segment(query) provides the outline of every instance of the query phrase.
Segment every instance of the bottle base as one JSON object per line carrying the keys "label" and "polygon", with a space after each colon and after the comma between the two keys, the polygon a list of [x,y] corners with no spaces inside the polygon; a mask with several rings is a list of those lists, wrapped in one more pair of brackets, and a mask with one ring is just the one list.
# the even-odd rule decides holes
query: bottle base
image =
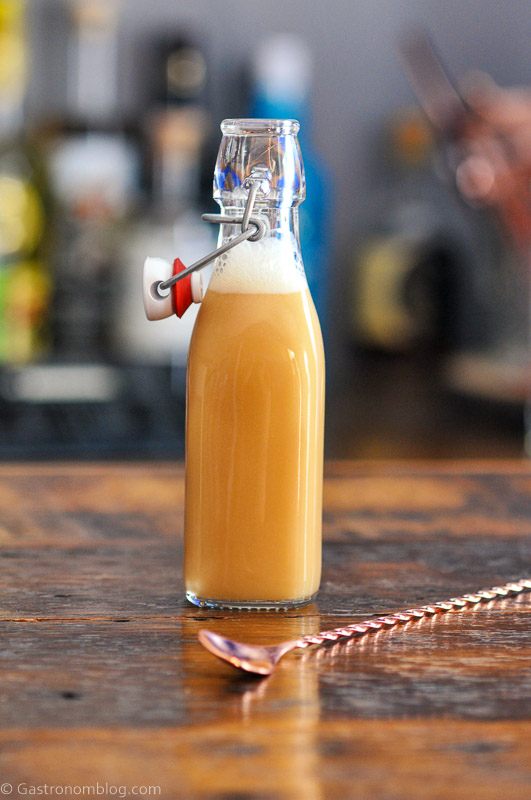
{"label": "bottle base", "polygon": [[310,603],[315,599],[317,592],[305,598],[290,600],[281,600],[277,601],[267,600],[262,601],[258,600],[247,601],[241,600],[229,600],[198,597],[194,592],[186,591],[186,599],[194,605],[202,608],[257,611],[285,610],[306,605]]}

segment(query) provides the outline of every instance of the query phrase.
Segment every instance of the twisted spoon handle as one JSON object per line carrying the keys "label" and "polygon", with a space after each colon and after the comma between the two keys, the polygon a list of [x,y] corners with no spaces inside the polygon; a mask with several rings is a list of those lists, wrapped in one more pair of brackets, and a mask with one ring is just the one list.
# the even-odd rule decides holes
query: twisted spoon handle
{"label": "twisted spoon handle", "polygon": [[517,595],[523,592],[531,590],[531,579],[524,578],[514,582],[510,582],[503,585],[481,590],[473,594],[466,594],[459,597],[451,598],[447,601],[407,609],[388,616],[384,616],[371,619],[326,631],[302,637],[294,644],[293,648],[303,648],[321,644],[327,641],[336,641],[340,639],[357,637],[384,629],[389,629],[395,626],[455,610],[459,610],[476,605],[482,602],[489,602]]}

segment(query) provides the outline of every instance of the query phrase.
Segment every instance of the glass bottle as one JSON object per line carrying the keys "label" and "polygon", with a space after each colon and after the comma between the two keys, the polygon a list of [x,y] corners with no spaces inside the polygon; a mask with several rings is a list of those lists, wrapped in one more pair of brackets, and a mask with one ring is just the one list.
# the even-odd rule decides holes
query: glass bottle
{"label": "glass bottle", "polygon": [[184,263],[191,264],[214,246],[214,228],[201,222],[197,208],[200,191],[201,162],[205,140],[210,124],[205,92],[208,71],[206,59],[201,48],[187,36],[155,41],[153,63],[155,85],[144,127],[146,151],[149,155],[149,196],[131,220],[123,240],[124,259],[114,317],[115,323],[114,350],[121,360],[164,370],[172,364],[172,386],[181,389],[184,385],[184,371],[196,312],[192,309],[179,321],[169,318],[154,326],[145,318],[141,298],[137,290],[138,254],[150,250],[171,262],[177,250]]}
{"label": "glass bottle", "polygon": [[[259,183],[253,214],[266,221],[266,235],[258,242],[245,241],[218,259],[193,331],[188,362],[186,441],[185,580],[187,598],[197,605],[233,608],[280,608],[308,602],[317,592],[320,583],[324,396],[324,357],[320,326],[308,288],[301,259],[297,210],[305,195],[304,171],[297,136],[299,123],[292,120],[224,120],[214,180],[214,196],[224,215],[241,218],[251,185]],[[220,244],[240,233],[240,224],[221,225]]]}
{"label": "glass bottle", "polygon": [[24,106],[27,78],[27,34],[25,26],[25,3],[20,0],[0,0],[0,366],[18,367],[46,356],[49,349],[48,317],[51,283],[47,259],[48,252],[47,219],[49,208],[46,177],[39,151],[35,145],[34,138],[24,130]]}
{"label": "glass bottle", "polygon": [[55,200],[53,268],[55,281],[53,301],[54,352],[64,362],[105,362],[109,360],[113,328],[125,222],[137,198],[138,154],[135,139],[117,119],[118,94],[117,75],[121,2],[117,0],[72,0],[67,5],[69,32],[67,41],[68,69],[65,77],[69,110],[60,124],[52,126],[46,137],[50,177]]}

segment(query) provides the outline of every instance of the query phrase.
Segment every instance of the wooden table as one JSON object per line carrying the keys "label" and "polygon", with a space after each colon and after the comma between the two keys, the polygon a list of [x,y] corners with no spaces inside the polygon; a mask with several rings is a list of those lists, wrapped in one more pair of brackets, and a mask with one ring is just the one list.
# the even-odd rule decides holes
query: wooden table
{"label": "wooden table", "polygon": [[149,797],[220,800],[309,800],[447,798],[527,800],[531,795],[530,658],[529,595],[466,611],[344,645],[288,656],[267,681],[239,675],[201,649],[195,635],[204,625],[242,640],[273,642],[367,616],[431,601],[530,574],[531,467],[518,463],[336,463],[328,465],[325,492],[325,565],[322,589],[316,604],[290,613],[230,613],[196,609],[183,602],[180,569],[183,487],[183,468],[169,465],[6,466],[0,467],[2,598],[0,799],[10,783],[13,797],[29,795],[28,787],[48,785],[48,796],[67,796],[49,786],[91,786],[104,797],[139,794],[142,787],[161,787]]}

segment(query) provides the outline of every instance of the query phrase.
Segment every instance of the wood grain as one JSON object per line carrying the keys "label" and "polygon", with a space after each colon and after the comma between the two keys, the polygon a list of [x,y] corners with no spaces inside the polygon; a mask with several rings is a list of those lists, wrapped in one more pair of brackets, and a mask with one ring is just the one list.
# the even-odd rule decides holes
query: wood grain
{"label": "wood grain", "polygon": [[197,646],[197,630],[206,626],[243,640],[274,642],[367,616],[440,599],[528,574],[531,561],[531,470],[525,461],[500,463],[335,463],[328,465],[325,486],[325,568],[319,601],[304,609],[282,613],[232,613],[196,609],[183,601],[180,572],[183,487],[183,467],[168,465],[7,465],[0,467],[1,683],[0,783],[21,784],[66,784],[161,785],[160,797],[235,800],[274,798],[442,798],[528,798],[531,793],[531,675],[530,596],[500,602],[322,650],[293,654],[264,682],[238,675]]}

